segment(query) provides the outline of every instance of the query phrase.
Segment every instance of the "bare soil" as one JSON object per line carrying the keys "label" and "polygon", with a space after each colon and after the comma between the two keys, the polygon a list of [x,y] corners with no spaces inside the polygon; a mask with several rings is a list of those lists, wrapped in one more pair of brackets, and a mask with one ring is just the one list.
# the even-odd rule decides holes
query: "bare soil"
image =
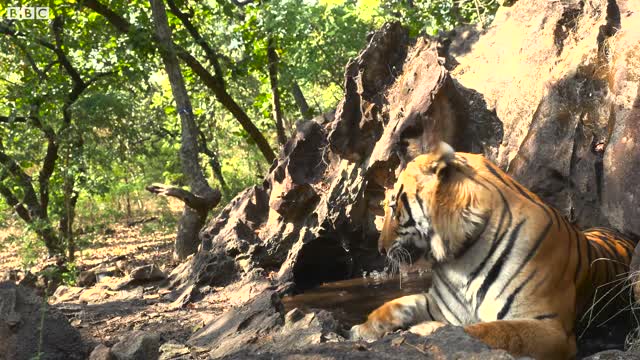
{"label": "bare soil", "polygon": [[[182,344],[209,320],[219,315],[230,307],[230,298],[224,289],[211,289],[211,294],[196,303],[189,303],[183,309],[174,305],[169,290],[165,289],[166,281],[140,282],[122,286],[128,278],[126,270],[112,276],[103,278],[93,286],[85,288],[70,286],[61,286],[54,295],[49,298],[49,303],[62,311],[68,318],[72,326],[78,329],[86,340],[92,343],[103,343],[108,346],[112,346],[131,331],[137,330],[157,332],[161,337],[161,344],[170,343]],[[76,265],[79,270],[86,270],[101,264],[114,265],[112,259],[125,257],[118,265],[128,270],[142,265],[155,264],[167,275],[179,264],[172,257],[172,248],[175,237],[174,229],[144,224],[129,227],[123,224],[113,224],[106,233],[95,235],[91,245],[78,253]],[[20,274],[21,262],[17,246],[7,245],[0,253],[0,278],[8,278],[9,271]],[[182,349],[184,353],[181,358],[198,358],[205,357],[205,348],[199,354],[198,349]],[[46,261],[41,261],[32,271],[42,267]],[[8,235],[8,229],[2,235]]]}

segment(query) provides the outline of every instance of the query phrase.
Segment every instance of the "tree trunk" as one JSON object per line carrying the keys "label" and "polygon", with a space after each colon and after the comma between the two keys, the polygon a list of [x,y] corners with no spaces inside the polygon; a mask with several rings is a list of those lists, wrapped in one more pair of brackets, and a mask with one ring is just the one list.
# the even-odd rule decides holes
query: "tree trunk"
{"label": "tree trunk", "polygon": [[292,93],[295,101],[299,109],[303,119],[307,120],[311,119],[312,115],[311,111],[302,91],[298,83],[294,79],[292,86]]}
{"label": "tree trunk", "polygon": [[272,98],[273,114],[275,122],[277,134],[277,138],[280,145],[284,146],[287,140],[283,123],[283,117],[280,100],[280,93],[278,87],[277,73],[278,71],[278,57],[276,51],[276,45],[274,39],[269,37],[268,42],[267,50],[268,66],[268,70],[272,94]]}
{"label": "tree trunk", "polygon": [[181,143],[180,154],[182,169],[185,176],[194,195],[204,200],[204,205],[200,208],[190,207],[185,201],[185,207],[179,225],[175,246],[175,256],[181,260],[196,251],[199,243],[198,234],[206,218],[207,212],[219,202],[220,193],[210,187],[205,178],[199,163],[198,130],[191,107],[191,104],[173,45],[163,0],[150,0],[153,19],[155,25],[160,54],[170,81],[173,95],[181,122]]}
{"label": "tree trunk", "polygon": [[209,149],[206,137],[202,131],[199,131],[199,135],[201,143],[201,152],[209,157],[209,164],[211,168],[216,179],[217,179],[224,191],[228,190],[228,188],[222,172],[221,166],[216,151]]}
{"label": "tree trunk", "polygon": [[31,179],[18,164],[15,160],[4,153],[4,147],[0,138],[0,163],[5,171],[0,172],[0,180],[9,174],[13,175],[14,179],[23,193],[20,201],[13,190],[0,183],[0,193],[8,204],[13,207],[16,212],[25,222],[34,226],[34,230],[43,240],[47,249],[49,256],[64,255],[64,248],[61,243],[60,239],[54,231],[51,221],[39,202],[34,188]]}
{"label": "tree trunk", "polygon": [[69,261],[73,262],[75,258],[76,245],[74,236],[73,227],[76,213],[75,212],[79,194],[74,190],[75,182],[72,177],[71,179],[65,179],[63,199],[64,199],[65,208],[62,213],[59,224],[59,229],[60,235],[66,246]]}

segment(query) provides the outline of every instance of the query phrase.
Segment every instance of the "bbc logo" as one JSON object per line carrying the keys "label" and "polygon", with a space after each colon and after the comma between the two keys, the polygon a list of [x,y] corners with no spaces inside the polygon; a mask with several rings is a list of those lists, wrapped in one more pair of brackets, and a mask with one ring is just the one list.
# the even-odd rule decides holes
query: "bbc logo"
{"label": "bbc logo", "polygon": [[28,20],[30,19],[45,20],[49,19],[49,7],[8,7],[7,9],[6,18],[16,20]]}

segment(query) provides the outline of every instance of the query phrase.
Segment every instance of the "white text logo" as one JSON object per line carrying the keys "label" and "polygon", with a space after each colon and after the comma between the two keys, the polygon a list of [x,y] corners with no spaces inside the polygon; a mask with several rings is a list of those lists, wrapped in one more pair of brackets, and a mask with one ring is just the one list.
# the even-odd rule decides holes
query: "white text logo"
{"label": "white text logo", "polygon": [[31,20],[35,19],[40,20],[45,20],[49,18],[49,7],[8,7],[7,9],[6,18],[16,20]]}

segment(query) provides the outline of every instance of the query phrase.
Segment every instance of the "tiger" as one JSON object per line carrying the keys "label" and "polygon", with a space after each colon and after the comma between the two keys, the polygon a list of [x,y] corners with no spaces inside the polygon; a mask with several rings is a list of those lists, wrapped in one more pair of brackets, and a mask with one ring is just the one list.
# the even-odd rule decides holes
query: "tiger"
{"label": "tiger", "polygon": [[427,258],[432,264],[432,284],[425,293],[405,296],[385,303],[370,314],[365,322],[351,327],[351,339],[373,341],[394,330],[403,329],[426,336],[445,324],[463,326],[466,333],[497,349],[503,349],[516,356],[529,356],[538,359],[574,359],[577,351],[575,328],[579,316],[592,307],[594,297],[601,287],[614,282],[627,272],[636,242],[613,230],[600,227],[583,231],[483,156],[478,154],[456,152],[447,143],[441,143],[430,152],[416,157],[400,173],[386,205],[383,225],[378,242],[379,250],[395,263]]}

